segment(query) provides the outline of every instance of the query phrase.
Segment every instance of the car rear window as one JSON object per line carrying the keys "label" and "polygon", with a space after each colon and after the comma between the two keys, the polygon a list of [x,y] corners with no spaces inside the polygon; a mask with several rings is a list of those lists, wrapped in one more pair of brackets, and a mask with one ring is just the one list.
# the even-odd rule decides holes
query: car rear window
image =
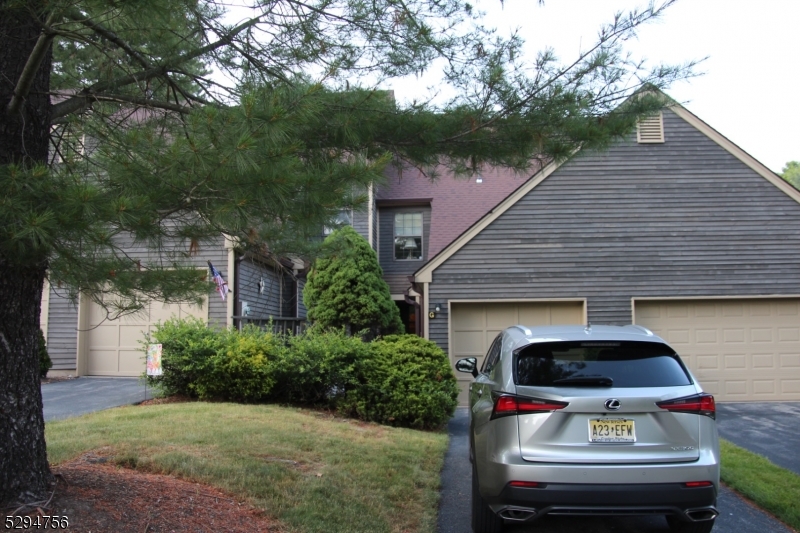
{"label": "car rear window", "polygon": [[517,384],[531,386],[609,386],[612,382],[614,387],[656,387],[690,385],[691,381],[678,356],[669,346],[661,343],[622,341],[618,342],[555,342],[533,343],[517,351],[515,375]]}

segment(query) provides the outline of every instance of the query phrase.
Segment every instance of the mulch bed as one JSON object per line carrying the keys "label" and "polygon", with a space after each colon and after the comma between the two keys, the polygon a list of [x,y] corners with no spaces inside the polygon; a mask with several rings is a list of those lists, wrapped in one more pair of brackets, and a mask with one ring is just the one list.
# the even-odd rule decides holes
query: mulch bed
{"label": "mulch bed", "polygon": [[209,486],[181,480],[172,476],[143,473],[112,465],[108,458],[88,452],[76,460],[52,468],[58,480],[51,501],[27,514],[35,519],[36,515],[56,515],[68,517],[69,526],[66,531],[76,533],[163,533],[182,532],[281,533],[287,530],[261,511],[234,497]]}

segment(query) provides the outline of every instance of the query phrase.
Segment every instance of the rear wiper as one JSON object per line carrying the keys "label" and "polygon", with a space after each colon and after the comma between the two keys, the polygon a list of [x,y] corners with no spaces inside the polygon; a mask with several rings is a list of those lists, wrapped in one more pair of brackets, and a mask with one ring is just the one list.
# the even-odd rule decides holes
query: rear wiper
{"label": "rear wiper", "polygon": [[561,385],[588,385],[611,386],[613,385],[613,379],[605,376],[575,376],[566,378],[554,380],[552,384]]}

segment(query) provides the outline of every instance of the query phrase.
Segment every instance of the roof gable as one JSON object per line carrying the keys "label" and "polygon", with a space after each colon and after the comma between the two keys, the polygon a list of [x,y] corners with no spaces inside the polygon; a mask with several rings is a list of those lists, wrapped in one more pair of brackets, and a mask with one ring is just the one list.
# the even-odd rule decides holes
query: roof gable
{"label": "roof gable", "polygon": [[[526,196],[560,168],[569,163],[573,158],[561,163],[548,165],[479,220],[453,241],[415,273],[415,281],[424,283],[432,281],[433,272],[452,256],[478,235],[488,226]],[[707,124],[678,104],[671,104],[669,110],[742,163],[748,168],[780,190],[796,202],[800,204],[800,192],[771,171]],[[666,143],[671,142],[667,136]]]}

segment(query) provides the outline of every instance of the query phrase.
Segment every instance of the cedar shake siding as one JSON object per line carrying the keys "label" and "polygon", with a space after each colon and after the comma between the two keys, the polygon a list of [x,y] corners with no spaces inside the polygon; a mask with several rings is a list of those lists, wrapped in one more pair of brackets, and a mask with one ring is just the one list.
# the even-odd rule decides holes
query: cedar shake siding
{"label": "cedar shake siding", "polygon": [[581,153],[557,169],[434,270],[426,307],[442,304],[441,312],[429,322],[429,338],[448,351],[447,300],[586,298],[590,324],[631,324],[631,298],[775,295],[800,295],[800,204],[678,115],[664,110],[664,144],[637,144],[635,134],[602,153]]}

